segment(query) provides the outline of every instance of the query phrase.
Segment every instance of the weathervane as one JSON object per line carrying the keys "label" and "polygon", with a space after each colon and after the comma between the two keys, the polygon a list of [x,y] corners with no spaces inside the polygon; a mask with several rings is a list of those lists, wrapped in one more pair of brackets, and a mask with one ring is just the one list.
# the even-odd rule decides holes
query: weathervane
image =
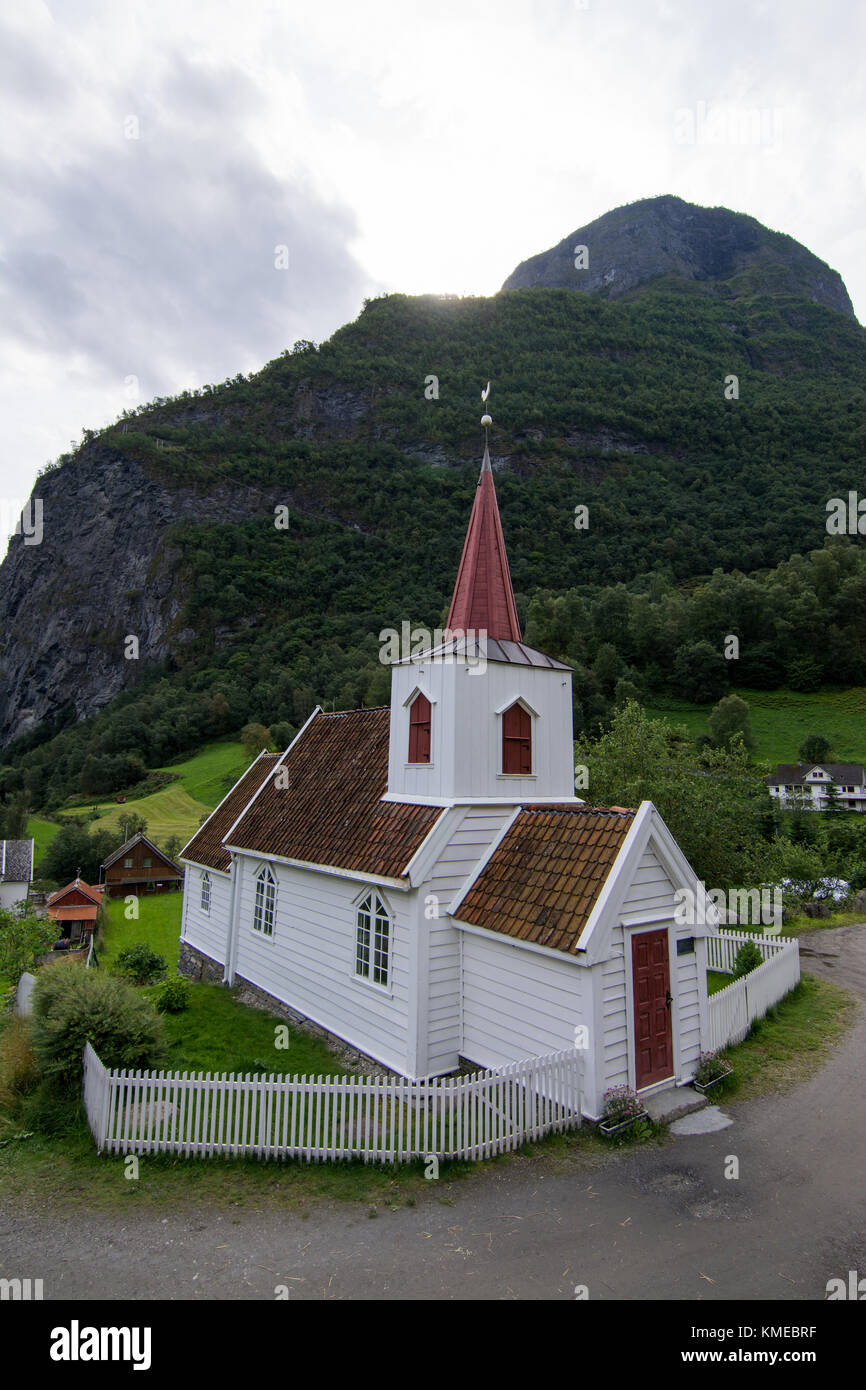
{"label": "weathervane", "polygon": [[[493,424],[491,415],[485,411],[480,422],[485,430],[485,448],[487,447],[488,441],[487,431],[489,426]],[[481,393],[482,402],[486,403],[490,393],[491,385],[489,380],[486,387]]]}

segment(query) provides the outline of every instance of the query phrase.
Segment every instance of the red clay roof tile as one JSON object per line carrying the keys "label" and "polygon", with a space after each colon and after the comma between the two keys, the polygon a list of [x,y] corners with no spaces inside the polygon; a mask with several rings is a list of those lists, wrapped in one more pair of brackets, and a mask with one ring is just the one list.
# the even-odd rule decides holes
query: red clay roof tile
{"label": "red clay roof tile", "polygon": [[454,915],[460,921],[573,954],[605,881],[634,820],[634,810],[565,806],[524,806]]}
{"label": "red clay roof tile", "polygon": [[387,707],[326,714],[319,712],[285,757],[289,786],[280,789],[275,776],[263,789],[226,842],[235,848],[382,877],[399,878],[442,812],[442,808],[380,801],[387,789],[390,711]]}

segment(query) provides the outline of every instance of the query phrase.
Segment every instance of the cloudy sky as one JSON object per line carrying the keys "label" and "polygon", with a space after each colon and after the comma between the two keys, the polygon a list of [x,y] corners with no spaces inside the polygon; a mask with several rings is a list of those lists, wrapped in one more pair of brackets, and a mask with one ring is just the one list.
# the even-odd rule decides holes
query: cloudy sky
{"label": "cloudy sky", "polygon": [[384,290],[492,294],[516,265],[612,207],[660,192],[743,211],[801,241],[843,275],[860,319],[866,318],[866,189],[864,185],[866,9],[843,0],[727,0],[306,0],[16,0],[0,17],[0,401],[3,414],[0,504],[26,498],[38,468],[137,401],[255,369],[301,337],[321,340],[359,312],[364,297]]}

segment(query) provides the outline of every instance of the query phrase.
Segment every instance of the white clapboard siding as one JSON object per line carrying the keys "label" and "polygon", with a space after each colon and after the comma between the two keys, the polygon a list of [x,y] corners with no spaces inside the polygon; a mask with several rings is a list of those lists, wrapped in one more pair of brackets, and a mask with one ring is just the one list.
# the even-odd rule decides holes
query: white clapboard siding
{"label": "white clapboard siding", "polygon": [[[224,965],[228,932],[231,895],[231,881],[229,875],[188,865],[185,872],[182,939],[214,961]],[[210,908],[206,913],[201,907],[201,891],[202,877],[206,871],[210,876]]]}
{"label": "white clapboard siding", "polygon": [[374,887],[346,878],[275,864],[270,866],[277,880],[275,925],[272,938],[253,929],[256,875],[261,862],[241,855],[244,864],[238,890],[236,974],[274,996],[325,1029],[395,1070],[405,1071],[408,1051],[410,909],[405,892],[377,889],[392,916],[389,981],[387,991],[355,976],[355,953],[357,898]]}
{"label": "white clapboard siding", "polygon": [[[799,945],[798,940],[776,937],[767,939],[749,936],[764,954],[763,963],[748,974],[708,997],[708,1025],[707,1050],[714,1050],[742,1041],[746,1036],[753,1021],[764,1016],[768,1009],[796,986],[800,978]],[[713,969],[723,969],[717,962],[730,958],[732,963],[744,938],[744,933],[722,933],[708,939],[712,947],[708,964]]]}
{"label": "white clapboard siding", "polygon": [[[670,964],[676,972],[676,987],[675,991],[678,1025],[678,1044],[677,1075],[681,1074],[683,1069],[697,1063],[701,1050],[701,1011],[700,972],[703,968],[701,942],[697,941],[695,949],[684,955],[675,955]],[[688,931],[680,930],[677,935],[681,938],[689,935]],[[699,960],[699,948],[701,952],[701,960]]]}
{"label": "white clapboard siding", "polygon": [[467,808],[455,832],[442,852],[421,892],[422,902],[426,904],[429,894],[435,895],[443,915],[429,922],[428,948],[429,954],[427,1005],[427,1071],[431,1074],[454,1070],[461,1050],[460,934],[444,911],[451,898],[460,889],[513,813],[513,806],[479,806]]}
{"label": "white clapboard siding", "polygon": [[445,1159],[479,1159],[516,1148],[527,1141],[581,1125],[581,1054],[572,1048],[558,1054],[524,1060],[495,1072],[417,1082],[387,1077],[249,1076],[107,1071],[88,1042],[84,1055],[84,1103],[96,1148],[114,1153],[174,1152],[186,1156],[253,1156],[266,1159],[401,1161],[434,1156]]}
{"label": "white clapboard siding", "polygon": [[676,905],[674,894],[674,885],[651,846],[647,846],[624,896],[621,910],[623,915],[637,911],[644,912],[655,911],[673,918]]}
{"label": "white clapboard siding", "polygon": [[464,931],[462,945],[463,1057],[482,1066],[498,1067],[526,1057],[557,1051],[574,1044],[576,1026],[589,1023],[584,996],[586,972],[564,954],[560,961],[503,939],[496,940]]}

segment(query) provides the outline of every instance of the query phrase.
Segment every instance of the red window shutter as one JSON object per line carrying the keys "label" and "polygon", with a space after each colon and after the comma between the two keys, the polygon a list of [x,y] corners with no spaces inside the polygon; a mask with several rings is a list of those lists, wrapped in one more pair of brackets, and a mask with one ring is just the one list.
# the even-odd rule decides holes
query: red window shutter
{"label": "red window shutter", "polygon": [[506,711],[503,717],[503,747],[502,762],[503,772],[507,774],[530,774],[532,770],[532,753],[531,742],[532,738],[531,717],[521,705],[515,704]]}
{"label": "red window shutter", "polygon": [[431,706],[429,700],[422,694],[418,694],[410,709],[409,763],[429,763],[431,748]]}

